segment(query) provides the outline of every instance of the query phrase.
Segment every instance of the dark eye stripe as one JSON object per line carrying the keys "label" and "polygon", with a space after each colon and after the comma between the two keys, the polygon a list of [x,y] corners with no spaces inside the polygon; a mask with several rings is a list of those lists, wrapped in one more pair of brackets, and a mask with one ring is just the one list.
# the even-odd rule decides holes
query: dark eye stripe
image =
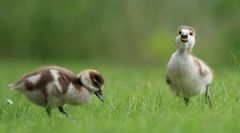
{"label": "dark eye stripe", "polygon": [[92,72],[90,72],[90,77],[93,82],[98,82],[96,83],[101,85],[104,84],[104,80],[102,76],[99,74]]}
{"label": "dark eye stripe", "polygon": [[99,88],[100,87],[100,83],[95,81],[93,81],[94,86]]}

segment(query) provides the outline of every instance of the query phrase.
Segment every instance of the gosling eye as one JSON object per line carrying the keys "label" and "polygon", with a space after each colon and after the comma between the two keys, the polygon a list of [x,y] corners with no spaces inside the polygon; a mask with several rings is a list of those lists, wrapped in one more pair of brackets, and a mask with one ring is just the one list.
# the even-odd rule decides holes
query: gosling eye
{"label": "gosling eye", "polygon": [[94,81],[93,82],[94,86],[98,88],[100,87],[100,84],[98,82]]}
{"label": "gosling eye", "polygon": [[193,33],[192,32],[188,33],[191,35],[189,36],[193,36]]}
{"label": "gosling eye", "polygon": [[179,31],[179,35],[183,32]]}

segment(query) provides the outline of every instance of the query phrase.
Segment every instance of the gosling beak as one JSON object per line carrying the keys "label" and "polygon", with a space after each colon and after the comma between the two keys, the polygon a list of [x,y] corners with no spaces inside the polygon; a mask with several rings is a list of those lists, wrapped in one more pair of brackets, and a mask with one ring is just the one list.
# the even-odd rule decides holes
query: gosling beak
{"label": "gosling beak", "polygon": [[104,101],[104,97],[102,91],[103,90],[100,90],[96,92],[95,91],[95,95],[103,102]]}

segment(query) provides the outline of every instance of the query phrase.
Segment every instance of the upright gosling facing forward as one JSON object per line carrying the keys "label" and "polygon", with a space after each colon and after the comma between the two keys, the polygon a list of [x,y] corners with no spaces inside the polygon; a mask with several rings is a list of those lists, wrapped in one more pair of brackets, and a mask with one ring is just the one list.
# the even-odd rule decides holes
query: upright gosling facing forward
{"label": "upright gosling facing forward", "polygon": [[21,78],[15,83],[8,86],[11,88],[23,92],[30,101],[38,105],[45,107],[48,114],[51,116],[51,108],[58,107],[59,111],[67,115],[66,111],[63,109],[64,104],[76,105],[80,105],[85,103],[89,101],[92,93],[94,93],[102,102],[104,99],[103,94],[103,90],[104,80],[101,74],[95,70],[88,69],[83,71],[77,76],[69,70],[55,66],[50,66],[52,67],[47,67],[25,75]]}
{"label": "upright gosling facing forward", "polygon": [[192,48],[194,47],[195,41],[195,31],[192,27],[188,26],[182,26],[177,29],[176,43],[177,51],[173,54],[167,66],[167,82],[169,85],[172,91],[175,95],[183,97],[187,105],[189,103],[189,99],[191,96],[200,95],[204,93],[205,93],[206,102],[212,107],[212,103],[209,91],[209,87],[212,81],[213,77],[213,75],[211,69],[202,61],[191,54]]}

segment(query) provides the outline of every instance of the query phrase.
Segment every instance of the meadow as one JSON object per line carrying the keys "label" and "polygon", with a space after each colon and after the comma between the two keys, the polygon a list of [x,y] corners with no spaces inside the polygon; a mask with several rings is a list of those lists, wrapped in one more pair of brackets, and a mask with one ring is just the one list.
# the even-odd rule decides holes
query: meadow
{"label": "meadow", "polygon": [[[192,132],[199,133],[211,133],[216,132],[221,133],[240,132],[240,92],[239,87],[240,75],[238,74],[240,69],[236,67],[228,68],[222,68],[214,69],[215,77],[214,81],[211,87],[211,92],[213,103],[213,108],[209,108],[205,103],[204,95],[192,98],[189,106],[186,106],[181,98],[173,96],[165,82],[165,66],[130,66],[110,65],[94,63],[72,63],[34,62],[7,61],[0,63],[0,133],[32,133],[49,132],[53,133],[76,132],[100,133],[113,132],[117,133],[128,132],[135,133],[155,132],[188,133]],[[8,89],[7,84],[13,82],[21,75],[45,64],[51,64],[53,63],[65,67],[77,73],[84,69],[89,67],[97,69],[104,75],[106,82],[104,91],[105,99],[103,104],[93,95],[91,103],[76,107],[72,106],[66,106],[66,110],[70,115],[69,117],[63,116],[57,109],[53,109],[52,118],[48,117],[44,109],[37,106],[29,102],[23,95],[18,92]],[[14,104],[8,104],[7,99],[11,99]]]}
{"label": "meadow", "polygon": [[[170,0],[77,0],[73,1],[45,0],[26,0],[20,1],[0,0],[0,124],[0,133],[40,133],[44,132],[59,133],[71,132],[92,133],[144,133],[148,132],[177,133],[233,133],[240,132],[240,51],[240,13],[240,0]],[[7,85],[15,81],[22,75],[43,66],[51,64],[65,67],[77,73],[86,68],[93,68],[99,70],[103,75],[106,82],[104,91],[105,99],[103,103],[93,94],[90,103],[82,106],[66,106],[66,111],[70,114],[69,118],[63,115],[55,108],[50,119],[46,113],[45,109],[33,104],[20,92],[10,90]],[[210,90],[214,107],[210,108],[205,104],[205,96],[198,96],[191,99],[190,105],[186,106],[183,99],[172,95],[166,82],[166,64],[170,56],[176,49],[175,43],[176,29],[182,25],[189,25],[196,29],[196,43],[193,53],[210,65],[216,74]],[[13,104],[8,103],[8,99],[12,100]]]}

